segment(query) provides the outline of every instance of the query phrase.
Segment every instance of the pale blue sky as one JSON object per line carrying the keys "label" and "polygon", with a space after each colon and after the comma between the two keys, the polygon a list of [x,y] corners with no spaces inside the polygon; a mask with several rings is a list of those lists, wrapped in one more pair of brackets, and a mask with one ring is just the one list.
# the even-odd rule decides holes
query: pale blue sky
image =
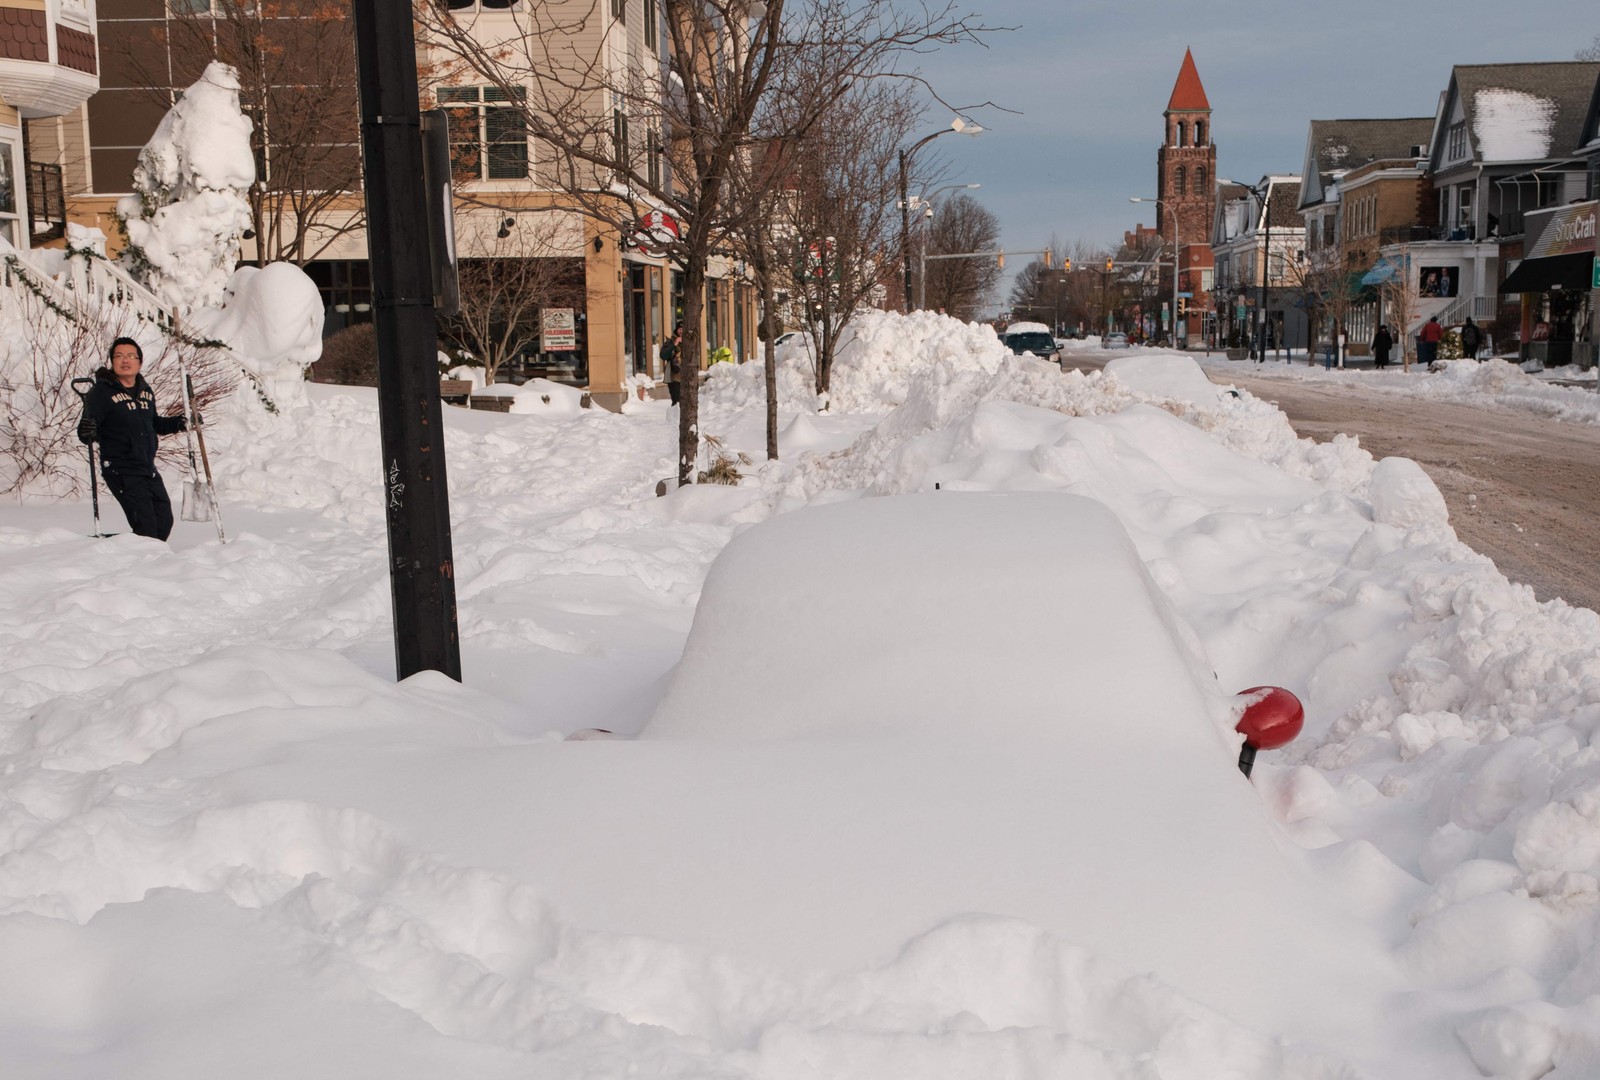
{"label": "pale blue sky", "polygon": [[[1211,105],[1219,176],[1251,180],[1267,172],[1299,172],[1311,119],[1432,116],[1453,64],[1569,60],[1600,33],[1600,7],[1591,0],[1528,0],[1513,5],[1487,0],[1344,0],[1337,4],[1284,0],[968,0],[987,23],[1020,27],[991,36],[988,47],[948,48],[922,58],[921,68],[945,99],[958,105],[990,100],[1022,114],[975,108],[968,114],[987,129],[979,137],[944,136],[923,150],[937,150],[949,166],[949,180],[983,184],[973,195],[1000,216],[1006,249],[1041,248],[1052,236],[1110,244],[1138,221],[1153,226],[1155,206],[1128,203],[1129,195],[1153,196],[1162,117],[1186,48],[1191,48]],[[923,124],[928,134],[948,123],[951,112],[934,104]]]}

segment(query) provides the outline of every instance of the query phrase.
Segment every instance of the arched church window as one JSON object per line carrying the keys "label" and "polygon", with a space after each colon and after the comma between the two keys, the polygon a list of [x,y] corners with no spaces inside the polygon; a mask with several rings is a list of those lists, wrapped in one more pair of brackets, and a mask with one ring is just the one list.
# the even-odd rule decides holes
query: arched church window
{"label": "arched church window", "polygon": [[1174,145],[1182,147],[1186,144],[1186,136],[1187,126],[1185,121],[1179,120],[1176,125],[1176,137]]}
{"label": "arched church window", "polygon": [[1186,169],[1182,166],[1177,166],[1174,176],[1173,195],[1184,195],[1186,188]]}
{"label": "arched church window", "polygon": [[1205,121],[1201,120],[1197,120],[1194,124],[1194,143],[1197,147],[1206,145],[1205,136]]}
{"label": "arched church window", "polygon": [[1207,191],[1207,169],[1203,166],[1198,166],[1195,173],[1194,190],[1196,194],[1204,195]]}

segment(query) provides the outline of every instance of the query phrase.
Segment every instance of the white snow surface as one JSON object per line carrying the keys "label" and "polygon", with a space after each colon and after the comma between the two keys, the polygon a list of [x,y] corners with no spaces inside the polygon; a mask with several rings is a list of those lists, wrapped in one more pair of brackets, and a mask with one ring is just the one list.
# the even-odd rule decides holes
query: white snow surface
{"label": "white snow surface", "polygon": [[1553,100],[1521,91],[1504,88],[1484,88],[1474,94],[1474,134],[1480,158],[1484,162],[1533,160],[1549,157],[1554,124],[1559,109]]}
{"label": "white snow surface", "polygon": [[[353,1077],[1086,1078],[1112,1080],[1592,1077],[1600,1073],[1600,617],[1512,583],[1455,538],[1432,482],[1410,461],[1375,461],[1350,437],[1312,445],[1251,393],[1208,393],[1192,360],[1138,349],[1115,372],[1084,375],[1007,351],[988,329],[922,313],[861,317],[820,414],[806,349],[780,356],[782,460],[764,462],[760,365],[719,365],[704,389],[702,428],[756,458],[742,484],[653,492],[675,460],[675,413],[663,402],[517,413],[444,411],[464,683],[429,672],[395,683],[375,392],[313,385],[272,416],[241,394],[206,418],[229,544],[207,523],[180,522],[170,545],[124,535],[91,540],[86,501],[0,508],[0,1056],[6,1077]],[[1500,408],[1571,394],[1550,422],[1591,421],[1571,388],[1527,385],[1510,364],[1431,374],[1330,374]],[[1265,683],[1289,687],[1306,705],[1306,732],[1243,778],[1233,765],[1236,691]]]}

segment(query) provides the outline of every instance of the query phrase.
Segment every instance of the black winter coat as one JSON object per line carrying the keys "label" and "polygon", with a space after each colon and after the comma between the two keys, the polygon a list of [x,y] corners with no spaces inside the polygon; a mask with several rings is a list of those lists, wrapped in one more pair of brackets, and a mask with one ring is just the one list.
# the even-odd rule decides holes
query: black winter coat
{"label": "black winter coat", "polygon": [[84,417],[95,421],[104,469],[114,472],[135,475],[154,475],[158,436],[182,432],[187,426],[183,416],[161,416],[157,414],[153,391],[141,375],[137,375],[133,388],[124,387],[108,367],[96,371],[96,384],[84,397]]}
{"label": "black winter coat", "polygon": [[1376,359],[1387,361],[1394,344],[1392,336],[1385,330],[1379,330],[1375,335],[1371,346]]}

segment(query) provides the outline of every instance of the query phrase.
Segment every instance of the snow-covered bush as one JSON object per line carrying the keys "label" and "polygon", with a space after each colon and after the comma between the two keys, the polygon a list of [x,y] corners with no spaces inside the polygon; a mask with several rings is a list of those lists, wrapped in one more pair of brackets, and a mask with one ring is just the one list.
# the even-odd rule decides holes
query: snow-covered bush
{"label": "snow-covered bush", "polygon": [[139,156],[133,179],[134,194],[119,200],[116,212],[129,241],[123,258],[131,273],[170,306],[185,314],[202,306],[220,304],[237,260],[241,235],[250,227],[251,215],[246,194],[256,175],[250,143],[251,121],[240,111],[238,75],[230,66],[214,61],[168,112]]}

